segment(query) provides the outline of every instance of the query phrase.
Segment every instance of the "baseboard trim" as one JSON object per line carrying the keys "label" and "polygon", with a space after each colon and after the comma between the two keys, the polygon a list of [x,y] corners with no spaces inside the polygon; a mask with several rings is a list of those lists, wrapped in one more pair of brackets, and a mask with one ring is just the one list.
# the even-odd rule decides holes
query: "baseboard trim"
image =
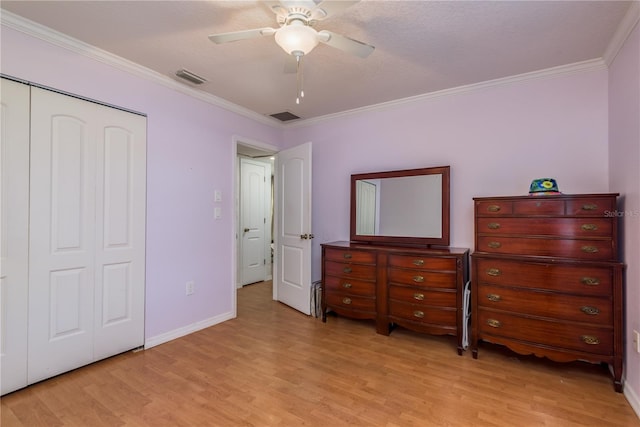
{"label": "baseboard trim", "polygon": [[624,390],[623,394],[638,417],[640,419],[640,398],[636,392],[633,388],[629,387],[628,383],[625,383]]}
{"label": "baseboard trim", "polygon": [[231,311],[217,316],[207,319],[158,335],[145,339],[144,349],[146,350],[156,346],[193,333],[198,331],[234,318],[236,317]]}

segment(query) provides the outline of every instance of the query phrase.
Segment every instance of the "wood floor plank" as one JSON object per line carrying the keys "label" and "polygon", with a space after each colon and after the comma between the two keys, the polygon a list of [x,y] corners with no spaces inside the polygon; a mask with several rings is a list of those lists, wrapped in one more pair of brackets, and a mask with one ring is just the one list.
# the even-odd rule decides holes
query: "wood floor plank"
{"label": "wood floor plank", "polygon": [[622,394],[614,392],[609,373],[604,367],[579,362],[560,364],[533,357],[522,357],[498,346],[482,345],[477,361],[467,353],[458,357],[454,338],[425,336],[399,328],[387,336],[376,334],[374,323],[330,316],[325,324],[271,300],[271,283],[250,285],[238,291],[238,318],[141,352],[129,352],[34,385],[0,398],[0,423],[3,427],[72,426],[172,426],[286,426],[359,426],[374,427],[439,426],[640,426],[640,421]]}

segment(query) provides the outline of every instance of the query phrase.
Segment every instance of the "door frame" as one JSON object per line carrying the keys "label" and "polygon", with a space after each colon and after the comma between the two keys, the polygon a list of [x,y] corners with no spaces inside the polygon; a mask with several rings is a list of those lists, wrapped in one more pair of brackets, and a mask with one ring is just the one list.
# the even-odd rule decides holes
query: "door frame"
{"label": "door frame", "polygon": [[[232,136],[232,165],[234,200],[234,213],[232,216],[232,225],[231,229],[233,246],[232,251],[232,278],[230,286],[232,287],[232,300],[233,318],[237,317],[237,302],[238,246],[239,206],[239,175],[238,146],[242,146],[247,147],[265,156],[270,155],[276,155],[279,150],[276,146],[259,141],[237,135]],[[277,300],[277,290],[274,282],[272,285],[272,296],[273,300]],[[272,173],[276,173],[275,169]]]}

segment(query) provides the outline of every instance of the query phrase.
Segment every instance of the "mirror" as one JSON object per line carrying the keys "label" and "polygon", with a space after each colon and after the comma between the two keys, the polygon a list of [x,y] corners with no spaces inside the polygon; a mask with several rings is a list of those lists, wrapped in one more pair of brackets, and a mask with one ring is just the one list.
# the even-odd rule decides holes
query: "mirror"
{"label": "mirror", "polygon": [[352,241],[363,242],[419,244],[449,246],[450,166],[357,174],[351,175],[351,210],[350,237]]}

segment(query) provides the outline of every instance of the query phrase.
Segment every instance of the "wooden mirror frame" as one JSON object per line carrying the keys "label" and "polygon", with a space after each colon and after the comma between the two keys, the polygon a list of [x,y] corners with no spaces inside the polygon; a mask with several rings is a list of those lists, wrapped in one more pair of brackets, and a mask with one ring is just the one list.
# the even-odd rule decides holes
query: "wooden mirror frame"
{"label": "wooden mirror frame", "polygon": [[[425,245],[430,246],[449,246],[450,242],[450,166],[435,167],[391,171],[355,174],[351,175],[350,241],[368,243],[391,244]],[[441,207],[441,232],[440,237],[398,236],[368,235],[360,235],[356,234],[356,181],[386,178],[406,177],[428,175],[436,175],[438,174],[442,176]]]}

